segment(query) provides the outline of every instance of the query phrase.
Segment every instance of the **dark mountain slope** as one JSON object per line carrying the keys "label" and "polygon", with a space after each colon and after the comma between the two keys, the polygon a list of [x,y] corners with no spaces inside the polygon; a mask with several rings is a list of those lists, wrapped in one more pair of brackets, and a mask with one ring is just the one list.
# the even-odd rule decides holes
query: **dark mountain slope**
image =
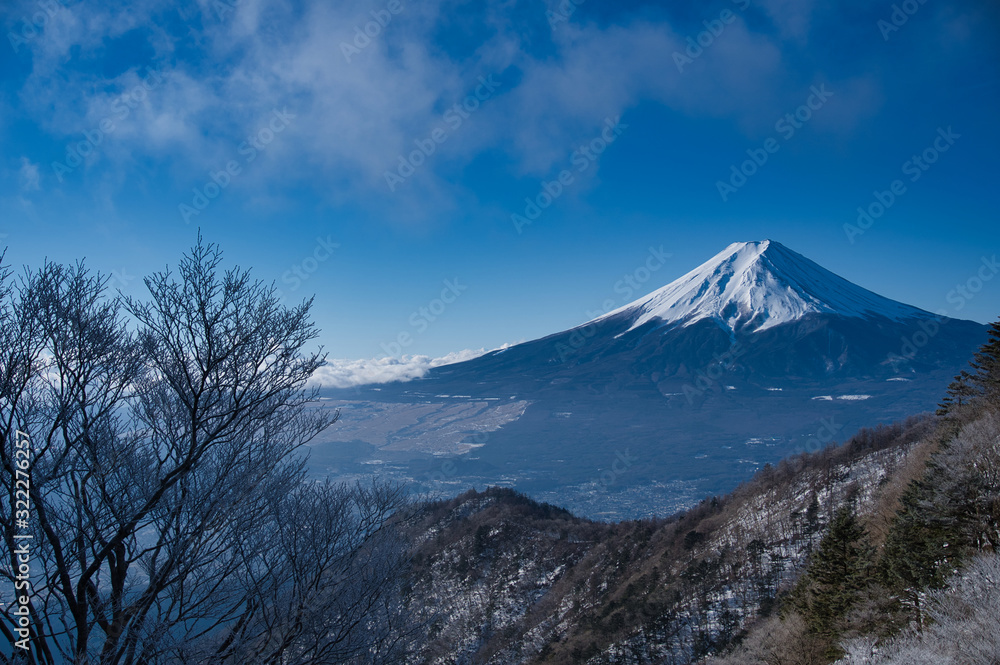
{"label": "dark mountain slope", "polygon": [[904,425],[862,433],[846,446],[800,457],[766,469],[729,496],[704,501],[696,508],[669,519],[606,524],[580,519],[507,490],[492,489],[425,506],[409,520],[417,544],[410,603],[429,621],[429,642],[412,663],[685,663],[723,647],[739,635],[751,619],[770,612],[781,589],[789,587],[837,508],[851,495],[871,502],[885,481],[906,464],[917,442],[930,429],[930,421],[916,419]]}

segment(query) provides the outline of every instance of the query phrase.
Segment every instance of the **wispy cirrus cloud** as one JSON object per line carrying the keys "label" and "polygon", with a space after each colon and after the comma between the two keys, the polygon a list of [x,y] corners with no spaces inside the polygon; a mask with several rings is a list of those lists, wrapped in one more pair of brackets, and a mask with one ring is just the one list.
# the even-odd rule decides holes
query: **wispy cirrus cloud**
{"label": "wispy cirrus cloud", "polygon": [[[342,203],[386,193],[384,173],[439,125],[446,110],[469,94],[479,76],[496,76],[501,88],[466,124],[442,143],[419,175],[419,185],[400,187],[390,203],[430,216],[464,195],[453,177],[444,176],[488,153],[505,155],[512,177],[549,173],[576,141],[586,138],[606,120],[645,103],[657,103],[682,115],[725,119],[752,135],[761,133],[813,83],[824,79],[834,91],[856,91],[829,125],[816,124],[817,131],[842,131],[878,111],[885,81],[865,68],[863,53],[851,52],[859,65],[829,72],[799,57],[820,22],[826,30],[836,18],[809,2],[730,3],[680,16],[639,3],[601,20],[582,7],[552,30],[542,5],[512,0],[485,2],[473,16],[457,14],[447,0],[407,3],[389,18],[382,5],[258,0],[235,3],[202,1],[179,6],[159,0],[129,3],[75,3],[59,7],[42,34],[24,45],[26,74],[17,82],[18,109],[56,139],[70,140],[99,125],[116,101],[152,69],[164,80],[116,129],[115,134],[88,163],[112,169],[132,168],[137,161],[167,162],[178,190],[187,190],[225,162],[255,124],[275,107],[296,113],[297,123],[235,187],[278,190],[307,183],[318,195]],[[674,65],[674,56],[722,7],[735,17],[684,73]],[[344,48],[377,19],[379,24],[360,51],[346,58]]]}
{"label": "wispy cirrus cloud", "polygon": [[26,192],[38,191],[41,189],[40,182],[39,164],[33,162],[26,157],[21,157],[21,166],[19,171],[21,191]]}

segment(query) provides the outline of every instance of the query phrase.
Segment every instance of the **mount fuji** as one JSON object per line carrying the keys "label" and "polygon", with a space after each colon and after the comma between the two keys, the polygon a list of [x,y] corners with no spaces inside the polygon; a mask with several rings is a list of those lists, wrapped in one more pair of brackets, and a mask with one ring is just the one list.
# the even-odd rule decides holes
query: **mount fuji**
{"label": "mount fuji", "polygon": [[855,285],[774,241],[733,243],[706,263],[648,296],[610,313],[606,317],[628,314],[634,318],[633,330],[654,319],[664,324],[688,325],[709,318],[730,331],[744,330],[758,332],[795,321],[811,314],[832,314],[856,318],[880,317],[895,321],[933,317],[927,312],[885,298]]}
{"label": "mount fuji", "polygon": [[[372,410],[422,409],[419,416],[376,441],[366,439],[362,426],[342,436],[390,472],[425,489],[459,490],[472,485],[506,484],[592,517],[622,518],[667,513],[707,494],[726,491],[764,464],[850,436],[855,430],[934,409],[953,375],[962,369],[986,337],[984,325],[937,315],[875,294],[840,277],[773,240],[734,243],[697,268],[644,297],[569,330],[431,370],[425,378],[411,382],[327,392],[330,400],[344,405],[344,421]],[[458,405],[476,412],[475,417],[461,417]],[[523,405],[513,414],[502,405]],[[452,472],[441,473],[444,457]]]}
{"label": "mount fuji", "polygon": [[[567,331],[505,349],[468,362],[439,368],[427,380],[467,380],[476,385],[520,385],[527,375],[542,383],[565,378],[591,387],[646,379],[670,395],[679,379],[702,379],[710,374],[735,380],[784,382],[856,380],[921,379],[943,369],[951,377],[983,340],[984,325],[947,318],[880,296],[846,280],[775,241],[733,243],[712,259],[649,295]],[[715,366],[725,365],[724,376]]]}

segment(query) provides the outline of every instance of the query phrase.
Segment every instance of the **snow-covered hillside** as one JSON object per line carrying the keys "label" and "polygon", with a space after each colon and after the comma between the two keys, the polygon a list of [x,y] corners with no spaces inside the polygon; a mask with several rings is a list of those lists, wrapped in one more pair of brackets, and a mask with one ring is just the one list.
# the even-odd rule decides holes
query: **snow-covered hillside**
{"label": "snow-covered hillside", "polygon": [[766,470],[731,495],[705,500],[697,508],[672,518],[615,524],[587,522],[551,505],[537,504],[508,490],[492,489],[425,506],[410,519],[416,544],[411,592],[419,617],[429,625],[426,639],[408,662],[414,665],[482,663],[489,665],[648,665],[652,663],[688,664],[726,645],[759,614],[772,610],[780,592],[789,588],[838,508],[851,497],[861,505],[872,507],[892,476],[907,463],[920,437],[928,431],[929,421],[914,419],[909,426],[880,429],[878,445],[873,431],[849,445],[800,458]]}

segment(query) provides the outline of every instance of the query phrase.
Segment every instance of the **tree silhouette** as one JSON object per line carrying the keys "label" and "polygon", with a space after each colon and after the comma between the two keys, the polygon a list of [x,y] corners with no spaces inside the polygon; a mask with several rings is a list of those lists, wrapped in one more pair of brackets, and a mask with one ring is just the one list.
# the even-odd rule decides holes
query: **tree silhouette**
{"label": "tree silhouette", "polygon": [[[352,488],[305,482],[302,447],[338,417],[316,406],[316,394],[305,383],[324,360],[323,352],[306,350],[318,333],[309,318],[311,300],[287,309],[279,304],[274,290],[237,269],[220,272],[221,251],[200,239],[175,272],[167,270],[146,278],[149,300],[114,298],[106,294],[107,279],[90,273],[82,263],[69,267],[49,262],[12,285],[9,270],[0,271],[0,528],[16,571],[14,535],[24,529],[15,519],[15,434],[18,429],[30,435],[32,569],[30,650],[17,649],[17,657],[28,663],[322,663],[391,660],[401,618],[395,596],[405,551],[389,519],[402,502],[400,489],[384,485]],[[14,644],[17,622],[10,604],[3,607],[0,629]]]}
{"label": "tree silhouette", "polygon": [[848,613],[871,582],[871,567],[874,551],[868,540],[865,530],[856,517],[852,506],[846,504],[837,511],[828,531],[811,557],[807,572],[796,594],[796,606],[802,614],[808,628],[827,646],[829,655],[836,655],[835,642],[842,630]]}
{"label": "tree silhouette", "polygon": [[1000,318],[990,324],[987,342],[983,344],[975,355],[971,364],[975,371],[972,377],[972,382],[989,403],[995,406],[1000,404]]}

